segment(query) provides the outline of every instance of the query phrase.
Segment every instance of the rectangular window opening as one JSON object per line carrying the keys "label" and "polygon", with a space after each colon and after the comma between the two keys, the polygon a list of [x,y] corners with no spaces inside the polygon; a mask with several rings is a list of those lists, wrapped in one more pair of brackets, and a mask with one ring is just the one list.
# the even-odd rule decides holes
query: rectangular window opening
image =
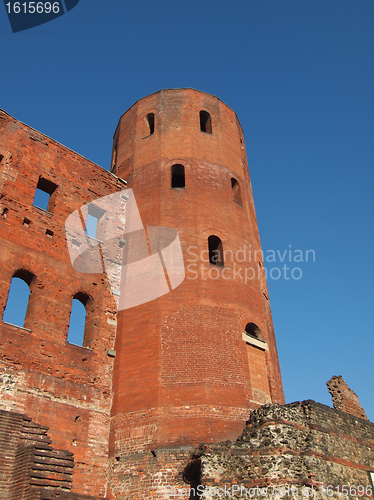
{"label": "rectangular window opening", "polygon": [[54,206],[54,194],[56,190],[57,185],[50,181],[40,176],[38,182],[34,198],[33,205],[45,211],[52,213]]}
{"label": "rectangular window opening", "polygon": [[111,168],[111,172],[115,172],[116,171],[117,161],[117,151],[118,145],[117,142],[113,150],[112,163]]}
{"label": "rectangular window opening", "polygon": [[98,218],[95,217],[90,214],[87,214],[86,225],[85,230],[85,234],[91,237],[96,239],[97,232]]}
{"label": "rectangular window opening", "polygon": [[88,211],[86,220],[85,233],[88,236],[95,239],[100,240],[100,235],[101,237],[103,231],[102,224],[102,218],[106,212],[102,209],[96,206],[91,202],[88,207]]}

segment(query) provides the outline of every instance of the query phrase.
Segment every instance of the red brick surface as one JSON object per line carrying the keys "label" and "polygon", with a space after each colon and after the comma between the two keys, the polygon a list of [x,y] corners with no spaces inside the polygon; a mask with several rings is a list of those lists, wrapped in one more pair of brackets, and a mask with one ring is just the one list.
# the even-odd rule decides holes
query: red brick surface
{"label": "red brick surface", "polygon": [[[183,484],[182,470],[189,463],[191,450],[201,442],[212,442],[235,438],[240,432],[251,411],[264,402],[284,402],[279,366],[261,254],[259,237],[242,131],[235,113],[217,98],[191,89],[162,91],[140,100],[121,117],[114,138],[112,174],[1,111],[0,118],[0,154],[2,175],[0,179],[1,285],[0,312],[4,310],[11,280],[15,272],[25,270],[35,276],[30,285],[31,295],[24,329],[1,323],[1,408],[26,413],[39,424],[46,425],[55,446],[74,452],[76,465],[73,478],[73,492],[112,498],[163,498],[160,487],[171,481]],[[105,275],[77,273],[71,266],[66,243],[64,224],[69,214],[90,201],[125,188],[124,179],[133,190],[144,226],[168,226],[178,231],[184,257],[186,277],[182,284],[163,297],[119,313],[116,334],[116,308]],[[80,347],[66,343],[72,298],[80,291],[91,297],[87,309],[88,347]],[[39,176],[57,185],[47,212],[32,206]],[[210,235],[218,236],[224,245],[224,267],[208,264],[208,239]],[[268,349],[258,349],[242,338],[247,323],[254,323],[260,328]],[[185,167],[185,188],[172,189],[170,169],[176,163]],[[200,110],[208,111],[211,115],[212,133],[200,131]],[[151,135],[144,120],[148,113],[155,114],[155,131]],[[232,177],[239,183],[240,195],[240,204],[233,200]],[[114,348],[116,352],[112,374],[113,357],[107,357],[106,350]]]}
{"label": "red brick surface", "polygon": [[332,397],[333,403],[334,408],[345,412],[358,417],[362,418],[367,419],[366,413],[362,407],[356,394],[349,388],[347,384],[341,376],[333,376],[327,383],[328,389]]}
{"label": "red brick surface", "polygon": [[[108,172],[1,111],[0,116],[0,153],[2,157],[0,183],[0,230],[1,236],[0,259],[0,313],[2,318],[12,277],[17,270],[27,270],[36,277],[31,284],[31,294],[24,329],[0,322],[1,357],[0,361],[1,379],[1,408],[26,413],[36,422],[49,427],[54,446],[74,452],[76,463],[72,490],[103,497],[105,492],[113,359],[106,355],[106,350],[114,346],[116,313],[114,302],[102,275],[83,274],[74,271],[70,262],[65,236],[65,220],[70,213],[91,200],[123,188],[124,184]],[[67,337],[72,299],[77,292],[86,292],[92,299],[89,326],[91,339],[89,349],[67,343]],[[49,213],[32,205],[39,175],[58,185],[54,197],[54,206]],[[53,231],[53,238],[46,235],[46,229]],[[31,222],[24,224],[25,217]]]}
{"label": "red brick surface", "polygon": [[[191,89],[161,91],[139,101],[121,117],[114,139],[113,171],[128,181],[128,186],[133,189],[144,226],[168,226],[177,229],[181,242],[185,263],[186,278],[182,284],[167,295],[146,304],[119,312],[113,384],[113,399],[110,457],[125,457],[128,453],[177,447],[234,438],[238,435],[251,410],[266,402],[284,402],[274,334],[263,273],[259,238],[242,132],[235,113],[217,98]],[[217,235],[222,241],[225,254],[225,268],[214,266],[206,261],[209,235]],[[248,321],[259,325],[269,348],[268,352],[248,345],[241,337]],[[171,189],[171,169],[173,164],[182,164],[185,168],[185,188]],[[199,110],[209,111],[212,122],[212,134],[200,131]],[[144,138],[144,118],[151,112],[155,113],[155,132]],[[240,185],[242,206],[233,200],[231,178],[235,178]],[[246,262],[239,262],[244,257],[236,252],[247,249]],[[117,476],[114,462],[113,477]]]}

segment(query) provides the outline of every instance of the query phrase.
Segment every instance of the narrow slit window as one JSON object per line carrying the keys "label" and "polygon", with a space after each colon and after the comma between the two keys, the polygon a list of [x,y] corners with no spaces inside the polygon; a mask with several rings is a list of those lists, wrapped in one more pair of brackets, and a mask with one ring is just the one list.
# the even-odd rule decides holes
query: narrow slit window
{"label": "narrow slit window", "polygon": [[80,346],[87,346],[87,316],[86,307],[89,301],[89,296],[84,293],[78,293],[73,297],[67,341],[72,344]]}
{"label": "narrow slit window", "polygon": [[171,188],[185,188],[185,173],[184,166],[180,164],[176,164],[171,167]]}
{"label": "narrow slit window", "polygon": [[39,177],[33,202],[33,205],[44,210],[49,212],[53,212],[54,207],[55,203],[54,196],[56,191],[57,185],[50,181],[42,177]]}
{"label": "narrow slit window", "polygon": [[207,133],[212,134],[212,126],[211,115],[206,111],[201,109],[200,114],[200,130],[203,132]]}
{"label": "narrow slit window", "polygon": [[30,292],[31,294],[30,286],[34,278],[34,275],[27,271],[23,270],[18,270],[13,276],[10,287],[6,305],[3,316],[3,321],[20,327],[24,327],[27,310],[29,304]]}
{"label": "narrow slit window", "polygon": [[224,267],[224,262],[223,249],[222,242],[220,238],[214,235],[210,235],[208,239],[209,259],[209,263],[217,266]]}
{"label": "narrow slit window", "polygon": [[144,137],[154,134],[155,130],[155,115],[152,111],[151,113],[148,113],[144,119],[144,123],[143,134]]}
{"label": "narrow slit window", "polygon": [[231,178],[231,183],[233,200],[239,204],[242,205],[242,201],[241,194],[240,186],[238,182],[235,178]]}
{"label": "narrow slit window", "polygon": [[115,172],[117,163],[117,151],[118,145],[117,142],[113,150],[112,160],[111,171],[111,172]]}

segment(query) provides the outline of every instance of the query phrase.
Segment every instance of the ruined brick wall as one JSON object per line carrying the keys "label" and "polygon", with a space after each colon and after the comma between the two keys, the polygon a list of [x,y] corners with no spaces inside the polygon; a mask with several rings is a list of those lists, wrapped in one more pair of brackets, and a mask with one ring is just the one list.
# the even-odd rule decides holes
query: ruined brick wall
{"label": "ruined brick wall", "polygon": [[48,428],[40,426],[25,415],[8,411],[0,410],[0,500],[26,500],[53,499],[58,498],[76,500],[100,500],[99,498],[71,493],[72,480],[74,465],[73,453],[66,450],[59,450],[51,446],[51,441],[47,433]]}
{"label": "ruined brick wall", "polygon": [[328,389],[332,397],[333,403],[334,408],[345,412],[361,418],[367,419],[366,413],[362,407],[357,396],[348,386],[341,376],[333,376],[327,383]]}
{"label": "ruined brick wall", "polygon": [[368,472],[374,472],[374,424],[368,421],[311,401],[306,401],[281,406],[274,404],[266,405],[253,412],[241,436],[235,442],[226,442],[215,445],[204,445],[197,450],[195,455],[200,467],[201,498],[208,499],[215,498],[214,493],[219,487],[235,493],[232,498],[239,499],[252,497],[267,498],[300,498],[304,497],[323,498],[337,498],[339,490],[343,497],[356,498],[371,497],[372,490]]}
{"label": "ruined brick wall", "polygon": [[[105,497],[110,408],[112,401],[112,370],[113,358],[107,355],[107,349],[113,349],[116,329],[116,309],[104,275],[78,273],[72,268],[65,239],[65,221],[69,214],[83,205],[97,198],[123,189],[125,185],[118,178],[60,144],[16,120],[4,112],[0,112],[0,230],[1,236],[0,259],[0,318],[2,318],[12,278],[16,272],[32,277],[30,284],[31,291],[24,328],[7,324],[0,320],[0,405],[2,409],[25,413],[41,425],[47,426],[55,447],[72,451],[76,457],[72,492]],[[90,298],[86,327],[89,331],[86,347],[69,344],[67,338],[72,300],[76,293],[84,293]],[[47,212],[33,205],[34,195],[39,182],[57,186],[51,196]]]}

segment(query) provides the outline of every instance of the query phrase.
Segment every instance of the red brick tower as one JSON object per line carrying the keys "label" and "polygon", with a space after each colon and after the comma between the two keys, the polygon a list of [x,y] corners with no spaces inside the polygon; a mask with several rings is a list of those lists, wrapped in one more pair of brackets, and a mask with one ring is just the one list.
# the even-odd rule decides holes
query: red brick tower
{"label": "red brick tower", "polygon": [[161,90],[137,102],[121,117],[114,136],[112,172],[125,179],[133,190],[144,226],[170,226],[178,231],[185,263],[185,279],[180,286],[156,300],[119,312],[113,382],[113,400],[110,451],[112,470],[110,483],[114,497],[144,498],[150,496],[150,489],[158,490],[156,498],[163,498],[162,486],[176,480],[178,468],[188,461],[189,448],[201,443],[235,438],[241,431],[250,411],[267,402],[284,403],[282,386],[253,199],[242,131],[235,113],[216,97],[191,89]]}

